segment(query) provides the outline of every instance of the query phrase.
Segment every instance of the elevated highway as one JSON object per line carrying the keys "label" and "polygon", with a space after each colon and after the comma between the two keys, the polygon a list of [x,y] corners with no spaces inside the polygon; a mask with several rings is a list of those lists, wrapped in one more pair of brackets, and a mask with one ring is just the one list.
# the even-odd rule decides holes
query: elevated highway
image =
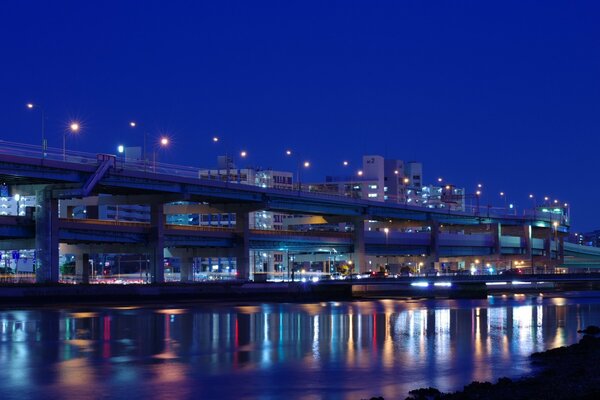
{"label": "elevated highway", "polygon": [[[44,156],[36,146],[0,142],[0,178],[22,194],[35,194],[37,203],[33,215],[36,220],[1,218],[2,248],[35,248],[38,255],[37,277],[39,282],[58,281],[58,243],[80,246],[100,245],[131,252],[143,248],[150,253],[153,282],[161,282],[164,278],[163,263],[165,248],[185,249],[181,253],[188,257],[208,248],[222,248],[235,258],[239,276],[250,278],[249,252],[255,249],[306,249],[327,246],[351,253],[357,270],[367,268],[366,255],[393,256],[417,254],[426,257],[427,268],[433,268],[442,257],[494,257],[498,259],[516,257],[529,259],[532,267],[537,258],[555,267],[563,261],[563,238],[568,229],[568,220],[541,213],[522,215],[507,214],[505,210],[479,208],[465,212],[371,201],[302,190],[286,190],[244,185],[233,182],[200,179],[199,169],[186,167],[125,160],[104,154],[94,155],[73,152],[66,155],[50,150]],[[142,204],[150,207],[150,224],[144,224],[59,218],[59,201],[85,200],[97,195],[103,195],[103,201],[115,204]],[[353,228],[348,232],[263,231],[249,228],[248,213],[260,210],[270,211],[292,215],[315,215],[337,223],[345,223]],[[224,229],[169,225],[165,223],[165,205],[174,202],[191,202],[236,215],[236,228]],[[398,228],[385,235],[365,229],[367,220],[398,226],[414,225],[424,229],[416,232],[406,232]]]}

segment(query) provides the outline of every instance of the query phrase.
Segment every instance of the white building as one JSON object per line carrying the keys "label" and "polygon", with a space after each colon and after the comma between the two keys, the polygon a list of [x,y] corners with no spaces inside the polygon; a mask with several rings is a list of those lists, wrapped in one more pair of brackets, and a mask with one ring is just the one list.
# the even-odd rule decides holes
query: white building
{"label": "white building", "polygon": [[464,210],[464,189],[458,188],[452,185],[424,185],[422,163],[414,161],[405,162],[401,160],[387,159],[377,155],[365,155],[362,161],[362,167],[355,176],[347,177],[326,177],[325,183],[316,183],[308,185],[308,190],[376,201],[389,202],[433,208],[449,208],[453,210]]}

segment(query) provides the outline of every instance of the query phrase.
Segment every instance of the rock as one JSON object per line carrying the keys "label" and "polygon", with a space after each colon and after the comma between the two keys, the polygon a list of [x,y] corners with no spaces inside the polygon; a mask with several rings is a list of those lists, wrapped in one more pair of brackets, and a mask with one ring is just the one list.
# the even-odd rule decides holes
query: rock
{"label": "rock", "polygon": [[438,389],[431,387],[427,388],[421,388],[409,391],[409,397],[406,398],[406,400],[437,400],[441,398],[442,393]]}
{"label": "rock", "polygon": [[593,325],[591,325],[586,328],[582,330],[579,330],[576,332],[580,333],[592,335],[596,335],[600,334],[600,327]]}

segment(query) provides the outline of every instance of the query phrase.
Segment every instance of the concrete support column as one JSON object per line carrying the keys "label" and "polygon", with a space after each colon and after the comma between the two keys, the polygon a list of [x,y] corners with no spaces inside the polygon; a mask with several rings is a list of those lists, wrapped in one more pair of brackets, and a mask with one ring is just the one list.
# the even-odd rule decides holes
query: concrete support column
{"label": "concrete support column", "polygon": [[353,238],[354,253],[353,251],[352,257],[355,272],[365,272],[367,267],[366,263],[365,240],[365,222],[364,217],[358,217],[353,220],[354,229]]}
{"label": "concrete support column", "polygon": [[530,225],[527,225],[523,226],[523,235],[524,255],[528,257],[532,257],[532,226]]}
{"label": "concrete support column", "polygon": [[249,218],[249,212],[245,211],[236,213],[236,226],[237,238],[234,249],[236,258],[237,274],[238,279],[246,280],[250,279],[249,235],[250,237]]}
{"label": "concrete support column", "polygon": [[502,227],[500,223],[491,224],[491,225],[493,237],[493,242],[494,246],[493,251],[494,255],[495,255],[499,257],[501,256],[501,245]]}
{"label": "concrete support column", "polygon": [[431,272],[436,269],[436,265],[439,261],[439,223],[435,221],[431,221],[430,226],[431,229],[430,234],[430,240],[429,253],[426,259],[425,264],[426,272]]}
{"label": "concrete support column", "polygon": [[89,257],[89,253],[77,253],[75,259],[76,257],[76,276],[79,283],[85,284],[89,284],[90,272]]}
{"label": "concrete support column", "polygon": [[163,204],[151,204],[151,224],[149,241],[150,249],[149,257],[150,261],[151,283],[164,283],[164,231],[165,221],[164,208]]}
{"label": "concrete support column", "polygon": [[185,256],[180,258],[180,281],[187,283],[194,281],[193,271],[194,257]]}
{"label": "concrete support column", "polygon": [[35,226],[36,232],[35,236],[36,250],[36,282],[41,283],[54,283],[59,281],[59,252],[58,229],[58,200],[51,197],[53,196],[50,187],[36,192],[36,209]]}
{"label": "concrete support column", "polygon": [[564,236],[560,236],[559,238],[558,236],[558,243],[559,249],[558,247],[557,263],[560,265],[564,264]]}
{"label": "concrete support column", "polygon": [[552,257],[552,230],[548,228],[548,234],[546,238],[544,240],[544,250],[545,266],[549,267],[552,266],[553,262]]}

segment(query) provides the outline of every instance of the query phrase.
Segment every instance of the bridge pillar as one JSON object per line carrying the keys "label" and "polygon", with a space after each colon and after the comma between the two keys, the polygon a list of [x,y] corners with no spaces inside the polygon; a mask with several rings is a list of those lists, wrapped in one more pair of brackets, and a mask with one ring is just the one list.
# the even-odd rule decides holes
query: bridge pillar
{"label": "bridge pillar", "polygon": [[54,283],[59,281],[59,251],[58,228],[58,200],[52,197],[52,192],[50,188],[36,191],[36,215],[35,219],[36,267],[36,283]]}
{"label": "bridge pillar", "polygon": [[436,265],[439,261],[439,223],[436,221],[431,221],[430,225],[431,229],[430,234],[430,240],[429,253],[425,261],[425,267],[427,272],[435,270]]}
{"label": "bridge pillar", "polygon": [[194,257],[185,256],[180,258],[180,281],[182,282],[189,283],[194,281],[193,271]]}
{"label": "bridge pillar", "polygon": [[532,237],[532,227],[529,223],[528,225],[523,226],[523,232],[524,246],[525,250],[524,255],[525,256],[530,259],[531,267],[533,270],[533,266]]}
{"label": "bridge pillar", "polygon": [[165,221],[164,208],[163,204],[155,204],[157,203],[151,205],[151,210],[150,220],[151,224],[149,241],[150,247],[150,252],[149,257],[150,261],[151,283],[164,283],[164,229]]}
{"label": "bridge pillar", "polygon": [[564,235],[563,237],[562,235],[558,237],[559,245],[559,250],[557,256],[557,261],[558,265],[563,265],[564,263]]}
{"label": "bridge pillar", "polygon": [[493,235],[494,253],[499,259],[501,256],[501,245],[502,227],[500,223],[494,223],[496,224],[491,224],[492,232]]}
{"label": "bridge pillar", "polygon": [[353,241],[354,251],[352,257],[355,268],[355,272],[366,272],[366,263],[365,240],[365,224],[364,217],[358,217],[353,219],[354,230]]}
{"label": "bridge pillar", "polygon": [[89,275],[90,270],[89,259],[89,253],[79,253],[75,255],[76,261],[76,269],[75,271],[78,282],[84,284],[89,284]]}
{"label": "bridge pillar", "polygon": [[[548,230],[548,234],[544,240],[544,260],[545,258],[544,267],[544,273],[548,272],[547,271],[547,268],[551,268],[553,266],[552,253],[552,232],[549,228]],[[555,266],[558,261],[558,254],[557,256],[557,260],[555,260],[554,265],[555,263]]]}
{"label": "bridge pillar", "polygon": [[249,212],[243,211],[236,213],[236,231],[238,236],[234,248],[236,259],[237,279],[249,280],[250,276],[249,238],[250,234],[249,221]]}

